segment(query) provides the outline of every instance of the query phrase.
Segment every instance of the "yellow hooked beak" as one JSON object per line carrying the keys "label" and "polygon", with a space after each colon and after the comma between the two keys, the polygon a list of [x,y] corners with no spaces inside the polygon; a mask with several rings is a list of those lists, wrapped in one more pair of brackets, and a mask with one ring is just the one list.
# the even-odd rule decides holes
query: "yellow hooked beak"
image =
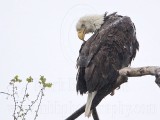
{"label": "yellow hooked beak", "polygon": [[82,29],[78,31],[77,31],[79,39],[83,40],[84,42],[84,39],[86,32],[85,28]]}

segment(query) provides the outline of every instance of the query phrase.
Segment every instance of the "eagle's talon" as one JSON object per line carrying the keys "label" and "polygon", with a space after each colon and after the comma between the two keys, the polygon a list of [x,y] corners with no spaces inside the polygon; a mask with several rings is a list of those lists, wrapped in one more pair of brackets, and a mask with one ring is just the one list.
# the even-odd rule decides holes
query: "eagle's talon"
{"label": "eagle's talon", "polygon": [[112,97],[115,93],[115,90],[113,90],[110,94]]}
{"label": "eagle's talon", "polygon": [[120,86],[119,86],[115,89],[118,90],[120,89]]}

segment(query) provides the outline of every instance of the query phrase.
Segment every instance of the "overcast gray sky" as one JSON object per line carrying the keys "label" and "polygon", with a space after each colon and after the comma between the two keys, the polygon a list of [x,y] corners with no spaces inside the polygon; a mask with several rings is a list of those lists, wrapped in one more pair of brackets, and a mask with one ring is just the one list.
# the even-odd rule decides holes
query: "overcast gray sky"
{"label": "overcast gray sky", "polygon": [[[135,60],[133,62],[132,66],[137,67],[141,66],[154,65],[160,66],[160,58],[159,54],[160,48],[160,37],[159,33],[160,25],[160,2],[156,0],[109,0],[37,0],[0,0],[0,56],[1,54],[0,63],[0,91],[7,91],[8,84],[11,78],[17,74],[23,79],[31,75],[36,81],[40,75],[44,75],[48,81],[54,84],[52,89],[46,91],[39,113],[38,120],[63,120],[86,102],[86,96],[77,95],[75,88],[76,82],[75,78],[77,70],[76,69],[76,61],[79,49],[82,43],[77,37],[77,34],[75,29],[75,25],[79,17],[88,14],[103,14],[107,11],[111,13],[116,11],[118,14],[130,16],[136,27],[137,31],[137,37],[140,44],[140,49]],[[121,89],[117,91],[113,97],[107,96],[97,107],[101,120],[139,120],[143,119],[148,120],[159,120],[160,109],[160,105],[159,101],[160,97],[160,90],[154,82],[155,78],[149,76],[134,78],[129,78],[129,82],[121,86]],[[6,96],[0,95],[0,120],[12,120],[13,103],[10,99],[6,101]],[[38,90],[38,87],[35,83],[30,89],[35,95]],[[92,120],[92,118],[85,118],[83,113],[77,120]],[[30,115],[27,120],[32,120]]]}

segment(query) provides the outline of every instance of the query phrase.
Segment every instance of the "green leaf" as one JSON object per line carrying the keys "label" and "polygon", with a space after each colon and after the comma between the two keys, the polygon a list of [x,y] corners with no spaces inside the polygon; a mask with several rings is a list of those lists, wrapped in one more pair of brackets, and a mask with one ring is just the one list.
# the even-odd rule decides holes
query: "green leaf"
{"label": "green leaf", "polygon": [[16,82],[20,82],[18,83],[22,82],[21,78],[20,80],[18,75],[16,75],[12,81],[11,79],[11,81],[15,83]]}
{"label": "green leaf", "polygon": [[42,77],[41,75],[40,80],[42,83],[43,84],[45,84],[46,80],[46,79],[43,75]]}
{"label": "green leaf", "polygon": [[28,82],[29,83],[33,82],[33,78],[31,76],[25,80]]}
{"label": "green leaf", "polygon": [[46,85],[45,83],[46,87],[51,88],[52,87],[52,83],[46,83]]}
{"label": "green leaf", "polygon": [[17,75],[13,78],[16,80],[20,79],[19,78],[19,76]]}
{"label": "green leaf", "polygon": [[17,82],[19,82],[19,83],[23,81],[19,79]]}

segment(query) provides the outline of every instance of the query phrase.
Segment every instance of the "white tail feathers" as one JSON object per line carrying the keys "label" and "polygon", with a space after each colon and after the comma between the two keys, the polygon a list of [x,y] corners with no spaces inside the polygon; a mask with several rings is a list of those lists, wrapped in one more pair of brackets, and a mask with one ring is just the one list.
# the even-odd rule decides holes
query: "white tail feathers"
{"label": "white tail feathers", "polygon": [[90,111],[92,103],[92,102],[97,92],[97,91],[89,93],[88,94],[87,103],[86,104],[85,111],[85,115],[86,117],[90,117],[91,113],[91,109]]}

